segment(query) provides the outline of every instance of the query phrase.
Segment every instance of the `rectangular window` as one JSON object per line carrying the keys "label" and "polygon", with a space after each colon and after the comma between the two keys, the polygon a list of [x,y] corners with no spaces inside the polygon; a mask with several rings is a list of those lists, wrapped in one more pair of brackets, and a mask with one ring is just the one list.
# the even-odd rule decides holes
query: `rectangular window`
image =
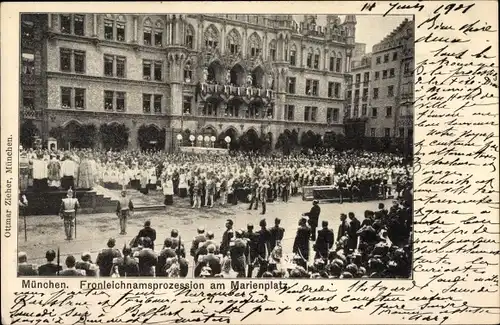
{"label": "rectangular window", "polygon": [[388,86],[388,97],[393,97],[394,95],[394,86],[392,85],[390,86]]}
{"label": "rectangular window", "polygon": [[367,114],[367,104],[362,104],[362,116],[366,116]]}
{"label": "rectangular window", "polygon": [[355,98],[354,96],[355,101],[358,101],[360,97],[360,91],[361,90],[357,89],[355,91]]}
{"label": "rectangular window", "polygon": [[160,62],[155,62],[154,65],[154,80],[157,81],[161,81],[162,79],[162,63]]}
{"label": "rectangular window", "polygon": [[76,15],[75,13],[74,18],[74,34],[76,35],[83,36],[84,34],[84,21],[85,17],[82,15]]}
{"label": "rectangular window", "polygon": [[399,53],[395,52],[394,51],[392,60],[395,61],[398,59],[398,54]]}
{"label": "rectangular window", "polygon": [[381,57],[380,56],[376,58],[376,64],[381,64]]}
{"label": "rectangular window", "polygon": [[70,72],[71,70],[71,50],[65,49],[60,49],[60,70],[66,72]]}
{"label": "rectangular window", "polygon": [[288,93],[293,94],[295,94],[296,90],[296,78],[294,77],[289,77],[288,80]]}
{"label": "rectangular window", "polygon": [[30,91],[23,90],[22,99],[23,97],[23,107],[24,109],[33,110],[34,108],[34,92]]}
{"label": "rectangular window", "polygon": [[305,94],[308,95],[312,95],[312,90],[311,88],[312,80],[308,79],[306,81]]}
{"label": "rectangular window", "polygon": [[386,79],[387,77],[387,70],[383,70],[383,72],[382,79]]}
{"label": "rectangular window", "polygon": [[85,52],[75,51],[74,54],[74,69],[76,73],[85,73]]}
{"label": "rectangular window", "polygon": [[390,78],[394,78],[395,76],[395,69],[393,68],[392,67],[389,71],[389,76]]}
{"label": "rectangular window", "polygon": [[341,58],[337,58],[336,61],[336,72],[342,72],[342,60]]}
{"label": "rectangular window", "polygon": [[113,76],[114,74],[113,70],[114,64],[114,57],[112,56],[105,56],[104,59],[104,75],[107,76]]}
{"label": "rectangular window", "polygon": [[362,99],[363,101],[367,101],[368,97],[368,88],[363,88]]}
{"label": "rectangular window", "polygon": [[27,39],[33,39],[34,33],[34,25],[32,21],[22,21],[21,24],[21,32],[22,38]]}
{"label": "rectangular window", "polygon": [[105,20],[104,23],[104,36],[106,40],[113,40],[114,38],[113,26],[113,22],[108,20]]}
{"label": "rectangular window", "polygon": [[116,24],[116,28],[117,40],[121,42],[124,42],[125,40],[125,24],[120,22],[117,22]]}
{"label": "rectangular window", "polygon": [[363,82],[366,83],[369,81],[369,77],[370,73],[369,72],[365,72],[363,76]]}
{"label": "rectangular window", "polygon": [[116,92],[116,110],[119,111],[125,111],[126,105],[125,96],[125,92]]}
{"label": "rectangular window", "polygon": [[60,21],[61,25],[60,27],[61,33],[70,34],[71,32],[71,15],[66,14],[62,14],[61,16],[60,14]]}
{"label": "rectangular window", "polygon": [[372,107],[372,115],[370,115],[374,118],[376,118],[378,114],[377,109],[376,107]]}
{"label": "rectangular window", "polygon": [[329,64],[329,71],[332,71],[333,72],[335,68],[335,57],[330,57]]}
{"label": "rectangular window", "polygon": [[313,80],[312,83],[312,95],[314,96],[318,96],[319,92],[319,81],[317,80]]}
{"label": "rectangular window", "polygon": [[285,105],[285,116],[286,120],[291,121],[295,120],[294,119],[294,112],[295,108],[294,105]]}
{"label": "rectangular window", "polygon": [[307,67],[310,68],[312,67],[312,54],[310,53],[308,53],[307,58]]}
{"label": "rectangular window", "polygon": [[116,77],[123,78],[125,78],[126,74],[126,58],[124,57],[117,57],[116,60]]}
{"label": "rectangular window", "polygon": [[78,109],[84,109],[85,107],[85,89],[77,88],[75,88],[75,108]]}
{"label": "rectangular window", "polygon": [[375,80],[379,80],[380,76],[380,72],[378,71],[376,71],[375,74]]}
{"label": "rectangular window", "polygon": [[114,92],[112,91],[104,91],[104,110],[107,111],[112,111],[114,108]]}
{"label": "rectangular window", "polygon": [[385,128],[384,131],[384,136],[386,137],[390,137],[390,128]]}
{"label": "rectangular window", "polygon": [[400,138],[404,138],[405,132],[404,133],[404,128],[399,128],[399,136]]}
{"label": "rectangular window", "polygon": [[312,122],[316,122],[317,120],[317,107],[311,107],[311,120]]}
{"label": "rectangular window", "polygon": [[162,95],[154,95],[154,112],[157,113],[161,113],[162,111]]}
{"label": "rectangular window", "polygon": [[151,111],[151,99],[152,95],[150,94],[143,94],[143,112],[146,113],[150,113]]}
{"label": "rectangular window", "polygon": [[404,74],[409,74],[411,71],[411,62],[405,62],[404,67]]}
{"label": "rectangular window", "polygon": [[378,99],[379,95],[379,88],[373,88],[373,99]]}
{"label": "rectangular window", "polygon": [[152,31],[150,27],[144,27],[143,35],[144,45],[152,45]]}
{"label": "rectangular window", "polygon": [[340,112],[339,108],[334,108],[333,111],[333,122],[338,122],[339,120],[339,112]]}
{"label": "rectangular window", "polygon": [[371,128],[370,132],[370,136],[373,137],[377,136],[376,135],[376,129],[375,128]]}
{"label": "rectangular window", "polygon": [[296,52],[295,50],[291,50],[290,53],[290,58],[289,56],[290,61],[290,65],[295,66],[296,64]]}
{"label": "rectangular window", "polygon": [[384,63],[390,62],[389,61],[389,54],[385,54],[384,57]]}
{"label": "rectangular window", "polygon": [[334,84],[333,82],[329,82],[328,85],[328,96],[329,98],[333,97],[334,88]]}
{"label": "rectangular window", "polygon": [[386,117],[392,117],[392,106],[387,106],[386,109]]}
{"label": "rectangular window", "polygon": [[340,98],[341,88],[341,84],[339,83],[334,83],[334,97],[336,98]]}
{"label": "rectangular window", "polygon": [[151,62],[147,61],[143,61],[143,79],[147,80],[151,80]]}
{"label": "rectangular window", "polygon": [[361,74],[356,74],[355,79],[355,83],[358,84],[361,82]]}
{"label": "rectangular window", "polygon": [[191,107],[192,97],[190,96],[184,96],[183,99],[183,114],[191,115]]}
{"label": "rectangular window", "polygon": [[347,97],[348,99],[352,98],[352,92],[350,89],[347,93]]}
{"label": "rectangular window", "polygon": [[320,56],[319,54],[315,54],[314,57],[314,69],[319,69],[319,60]]}
{"label": "rectangular window", "polygon": [[310,119],[310,115],[311,107],[309,106],[305,106],[304,111],[304,121],[309,121]]}
{"label": "rectangular window", "polygon": [[359,109],[359,103],[357,103],[354,105],[353,116],[357,118],[358,117]]}
{"label": "rectangular window", "polygon": [[71,101],[72,93],[72,89],[67,87],[62,87],[61,90],[61,105],[63,109],[68,109],[72,108],[72,99]]}
{"label": "rectangular window", "polygon": [[160,31],[156,30],[154,34],[155,44],[155,46],[161,47],[162,45],[162,41],[163,33]]}

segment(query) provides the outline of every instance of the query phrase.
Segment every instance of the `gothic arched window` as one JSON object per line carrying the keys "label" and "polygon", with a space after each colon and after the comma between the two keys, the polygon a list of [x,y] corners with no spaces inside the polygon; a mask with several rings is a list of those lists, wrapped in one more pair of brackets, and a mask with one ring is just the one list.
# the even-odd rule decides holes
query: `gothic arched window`
{"label": "gothic arched window", "polygon": [[162,47],[163,43],[163,34],[164,26],[162,21],[161,20],[157,20],[155,23],[154,34],[154,45],[160,47]]}
{"label": "gothic arched window", "polygon": [[219,33],[215,26],[214,25],[210,25],[206,30],[204,35],[205,39],[205,46],[210,49],[215,49],[218,47],[219,41]]}
{"label": "gothic arched window", "polygon": [[241,39],[240,35],[236,29],[232,29],[227,36],[227,43],[228,49],[231,54],[237,54],[239,51],[241,47]]}
{"label": "gothic arched window", "polygon": [[260,55],[261,49],[261,40],[259,36],[256,32],[253,32],[249,38],[248,43],[249,53],[251,57],[256,57]]}
{"label": "gothic arched window", "polygon": [[151,46],[152,44],[152,32],[153,34],[152,27],[152,21],[148,18],[144,21],[143,28],[143,44],[146,45]]}

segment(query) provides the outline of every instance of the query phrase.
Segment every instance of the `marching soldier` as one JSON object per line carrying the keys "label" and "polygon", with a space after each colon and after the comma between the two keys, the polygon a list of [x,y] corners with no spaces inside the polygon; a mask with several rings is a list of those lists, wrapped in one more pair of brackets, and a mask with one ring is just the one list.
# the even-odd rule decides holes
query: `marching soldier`
{"label": "marching soldier", "polygon": [[73,229],[74,227],[74,223],[76,216],[76,210],[80,207],[78,199],[73,197],[73,190],[70,188],[67,193],[67,198],[62,199],[62,202],[60,210],[60,215],[64,222],[64,226],[66,238],[66,240],[72,240]]}
{"label": "marching soldier", "polygon": [[127,219],[130,215],[130,211],[133,211],[134,207],[132,201],[125,195],[127,194],[125,190],[124,189],[121,193],[121,197],[118,202],[117,205],[116,213],[120,221],[120,234],[123,235],[127,234],[126,229],[127,223]]}

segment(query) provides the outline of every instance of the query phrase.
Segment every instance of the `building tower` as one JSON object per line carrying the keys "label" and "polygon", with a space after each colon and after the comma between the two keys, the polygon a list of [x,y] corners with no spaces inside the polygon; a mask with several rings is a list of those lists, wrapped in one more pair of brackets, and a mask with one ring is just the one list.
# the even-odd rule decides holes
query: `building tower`
{"label": "building tower", "polygon": [[185,15],[171,14],[167,16],[167,57],[168,71],[170,86],[170,99],[168,111],[170,118],[166,131],[166,138],[165,140],[166,150],[170,152],[177,142],[175,139],[176,135],[182,132],[182,112],[183,74],[184,68],[187,58],[187,50],[183,41],[186,28]]}

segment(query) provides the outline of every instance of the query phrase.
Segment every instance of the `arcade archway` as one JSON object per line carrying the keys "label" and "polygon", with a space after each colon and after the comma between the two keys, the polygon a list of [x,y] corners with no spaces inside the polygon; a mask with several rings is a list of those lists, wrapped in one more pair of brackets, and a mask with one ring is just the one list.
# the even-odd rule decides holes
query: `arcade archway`
{"label": "arcade archway", "polygon": [[238,86],[244,86],[246,82],[246,74],[244,68],[239,64],[235,64],[230,71],[230,83],[235,85]]}
{"label": "arcade archway", "polygon": [[213,61],[208,67],[208,73],[207,82],[209,83],[213,83],[224,84],[225,82],[225,72],[223,67],[219,61]]}
{"label": "arcade archway", "polygon": [[261,144],[261,139],[260,139],[258,134],[257,133],[254,129],[250,129],[242,135],[239,140],[240,148],[241,150],[246,151],[256,151],[260,150]]}
{"label": "arcade archway", "polygon": [[264,71],[261,66],[257,66],[252,72],[252,86],[258,88],[262,88],[264,85]]}
{"label": "arcade archway", "polygon": [[166,131],[164,127],[162,129],[155,125],[151,124],[152,125],[142,125],[138,130],[138,139],[139,145],[141,150],[150,150],[157,151],[165,149],[165,139]]}

